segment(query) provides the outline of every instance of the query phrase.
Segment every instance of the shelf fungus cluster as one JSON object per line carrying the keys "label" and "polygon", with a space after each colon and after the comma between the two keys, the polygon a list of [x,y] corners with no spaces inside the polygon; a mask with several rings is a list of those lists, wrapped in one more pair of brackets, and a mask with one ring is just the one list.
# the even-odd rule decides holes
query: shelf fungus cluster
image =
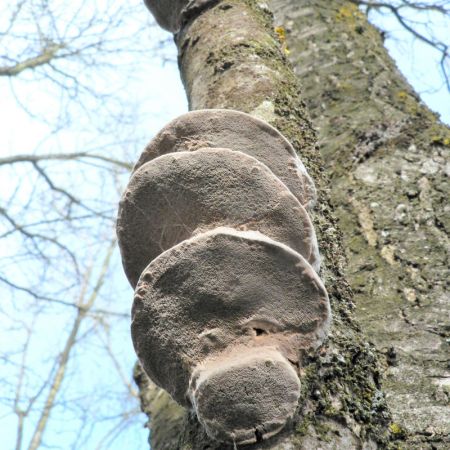
{"label": "shelf fungus cluster", "polygon": [[316,237],[307,210],[314,202],[315,192],[313,183],[291,145],[276,129],[252,116],[232,110],[202,110],[188,113],[172,121],[150,142],[136,165],[119,207],[117,231],[125,272],[135,291],[132,313],[132,337],[139,358],[146,372],[154,382],[169,392],[177,402],[193,409],[208,434],[217,441],[243,444],[261,441],[279,432],[294,415],[300,395],[299,365],[301,355],[316,348],[326,336],[330,319],[329,299],[317,272],[320,264]]}

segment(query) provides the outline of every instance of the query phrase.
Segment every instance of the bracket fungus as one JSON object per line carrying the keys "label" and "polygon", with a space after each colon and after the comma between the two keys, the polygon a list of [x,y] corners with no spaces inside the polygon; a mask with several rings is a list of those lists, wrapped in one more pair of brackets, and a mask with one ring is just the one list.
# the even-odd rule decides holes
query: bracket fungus
{"label": "bracket fungus", "polygon": [[319,277],[302,256],[290,248],[254,231],[244,232],[226,228],[218,228],[184,241],[163,253],[149,264],[142,274],[136,290],[132,314],[132,337],[138,355],[146,372],[181,404],[192,405],[209,434],[220,441],[251,442],[255,440],[255,427],[270,435],[283,427],[288,419],[294,415],[299,395],[300,382],[293,366],[299,363],[299,351],[314,348],[323,338],[328,326],[330,314],[327,293]]}
{"label": "bracket fungus", "polygon": [[132,313],[132,338],[138,356],[148,376],[182,405],[193,409],[208,435],[220,442],[243,444],[258,442],[279,432],[294,416],[300,395],[299,369],[303,356],[318,347],[327,336],[331,315],[327,292],[318,275],[319,261],[317,242],[311,220],[299,199],[312,201],[313,184],[291,146],[281,134],[269,125],[246,114],[222,110],[204,110],[186,114],[173,121],[154,138],[139,159],[119,207],[117,231],[125,271],[135,291]]}
{"label": "bracket fungus", "polygon": [[316,192],[314,184],[305,167],[288,140],[277,130],[267,123],[248,114],[239,111],[218,109],[192,111],[180,116],[172,121],[161,130],[149,144],[142,154],[136,165],[134,171],[146,162],[163,154],[181,151],[189,151],[204,147],[227,148],[240,151],[252,156],[265,165],[281,180],[306,208],[315,204]]}
{"label": "bracket fungus", "polygon": [[206,148],[191,152],[182,152],[166,154],[144,164],[134,173],[122,198],[118,215],[117,228],[124,267],[131,284],[135,286],[140,275],[147,265],[163,251],[201,231],[226,225],[241,229],[257,230],[291,247],[303,255],[315,269],[319,270],[319,259],[317,241],[312,224],[306,211],[286,187],[264,164],[242,152],[225,149]]}

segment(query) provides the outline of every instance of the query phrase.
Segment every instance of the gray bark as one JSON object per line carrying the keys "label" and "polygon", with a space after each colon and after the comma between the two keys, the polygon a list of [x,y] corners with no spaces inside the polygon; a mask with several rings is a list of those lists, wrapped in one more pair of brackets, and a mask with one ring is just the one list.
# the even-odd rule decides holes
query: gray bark
{"label": "gray bark", "polygon": [[384,48],[381,34],[367,23],[366,17],[350,2],[341,0],[274,0],[270,3],[276,14],[276,23],[286,28],[290,57],[303,88],[303,97],[307,103],[314,125],[318,127],[320,148],[331,182],[330,196],[338,218],[348,261],[346,276],[355,294],[356,316],[365,334],[378,348],[383,366],[383,385],[394,420],[392,430],[398,433],[407,432],[407,448],[450,448],[449,379],[449,330],[448,266],[450,215],[448,178],[449,172],[450,130],[422,103],[396,67]]}

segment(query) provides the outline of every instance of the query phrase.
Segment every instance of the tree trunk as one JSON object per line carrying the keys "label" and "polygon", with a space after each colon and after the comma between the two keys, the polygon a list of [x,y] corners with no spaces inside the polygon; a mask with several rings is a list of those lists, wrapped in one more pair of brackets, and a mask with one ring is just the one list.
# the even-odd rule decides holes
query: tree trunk
{"label": "tree trunk", "polygon": [[382,354],[384,380],[383,385],[394,420],[393,431],[408,430],[408,448],[450,448],[450,438],[448,342],[450,328],[446,284],[450,278],[448,268],[450,214],[448,181],[449,169],[450,130],[422,103],[398,70],[386,51],[380,34],[352,2],[340,0],[274,0],[270,3],[276,15],[276,24],[286,27],[290,57],[303,88],[303,97],[306,101],[314,124],[319,128],[319,142],[327,173],[331,178],[330,197],[338,218],[348,261],[346,276],[355,294],[356,316],[364,332]]}
{"label": "tree trunk", "polygon": [[[206,1],[206,7],[196,8],[176,38],[179,54],[179,65],[191,109],[212,108],[230,108],[250,113],[271,123],[291,141],[316,183],[319,193],[317,204],[312,214],[323,259],[321,275],[329,292],[333,314],[333,325],[329,339],[314,356],[303,362],[301,370],[302,392],[295,420],[279,435],[251,448],[292,449],[334,448],[351,449],[388,448],[395,445],[391,440],[404,437],[391,422],[379,384],[380,378],[375,349],[364,341],[361,331],[352,318],[352,293],[344,277],[345,253],[328,198],[328,181],[323,172],[324,163],[320,156],[316,142],[316,135],[300,96],[297,80],[285,56],[283,31],[274,32],[271,14],[265,4],[251,0]],[[178,449],[224,449],[228,447],[211,441],[191,414],[187,414],[180,435]],[[141,374],[137,378],[140,387],[149,386],[147,393],[142,390],[143,410],[152,415],[154,389]],[[157,444],[157,429],[152,429],[153,449],[166,448]],[[176,423],[174,429],[180,430]]]}

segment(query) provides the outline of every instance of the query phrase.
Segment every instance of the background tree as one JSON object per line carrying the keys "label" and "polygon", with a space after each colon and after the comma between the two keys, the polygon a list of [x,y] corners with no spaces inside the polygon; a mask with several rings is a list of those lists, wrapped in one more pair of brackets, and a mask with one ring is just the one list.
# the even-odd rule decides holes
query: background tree
{"label": "background tree", "polygon": [[[450,440],[448,364],[448,344],[449,332],[447,283],[449,279],[448,263],[450,222],[448,172],[450,141],[450,131],[421,101],[399,72],[383,47],[380,33],[368,25],[366,18],[354,5],[344,1],[303,1],[303,15],[295,17],[296,6],[291,2],[273,1],[278,21],[287,27],[292,59],[301,79],[305,99],[314,122],[319,129],[319,142],[332,186],[330,194],[343,233],[348,262],[347,276],[355,294],[356,316],[366,334],[382,354],[384,387],[395,423],[407,430],[409,445],[447,447]],[[394,14],[403,14],[403,8],[426,8],[424,3],[393,2]],[[448,70],[449,59],[446,44],[434,44],[441,51],[442,71]],[[439,14],[449,13],[441,3],[433,6]],[[412,23],[400,16],[400,21],[410,28]],[[415,36],[422,32],[420,25],[415,25]]]}

